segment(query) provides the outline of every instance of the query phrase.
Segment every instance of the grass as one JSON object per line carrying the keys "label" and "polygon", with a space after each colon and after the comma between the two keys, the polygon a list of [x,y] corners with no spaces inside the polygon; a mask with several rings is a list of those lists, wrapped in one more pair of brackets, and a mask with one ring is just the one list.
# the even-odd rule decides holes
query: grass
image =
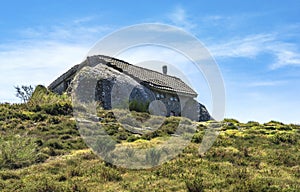
{"label": "grass", "polygon": [[[38,98],[47,97],[47,103],[43,103],[41,99],[27,104],[0,104],[0,191],[8,192],[13,191],[123,191],[270,191],[300,191],[300,154],[299,150],[300,142],[300,126],[292,124],[287,125],[279,122],[273,121],[263,124],[255,122],[242,123],[232,119],[226,119],[220,123],[219,135],[211,148],[205,154],[199,155],[198,150],[207,128],[217,126],[214,121],[198,123],[176,117],[171,117],[164,119],[162,124],[156,130],[139,134],[135,134],[128,131],[115,119],[112,111],[98,110],[98,115],[101,119],[101,123],[107,133],[113,137],[118,146],[125,146],[124,158],[136,155],[132,148],[148,148],[146,161],[154,165],[160,160],[162,151],[150,148],[165,141],[175,132],[179,122],[184,122],[185,125],[195,125],[196,131],[192,138],[192,142],[176,157],[158,166],[148,169],[124,169],[105,162],[91,151],[82,140],[71,112],[70,102],[66,96],[57,96],[41,88]],[[132,112],[131,114],[138,121],[147,122],[148,114]],[[153,122],[158,122],[162,119],[158,116]]]}

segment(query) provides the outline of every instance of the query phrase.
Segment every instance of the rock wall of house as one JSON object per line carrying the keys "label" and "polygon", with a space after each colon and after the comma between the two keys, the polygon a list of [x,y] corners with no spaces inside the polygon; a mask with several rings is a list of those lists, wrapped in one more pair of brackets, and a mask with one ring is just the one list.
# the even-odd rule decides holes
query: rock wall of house
{"label": "rock wall of house", "polygon": [[134,87],[131,93],[129,98],[129,102],[137,101],[138,103],[142,103],[149,104],[153,101],[155,100],[155,96],[153,91],[146,87],[139,84]]}
{"label": "rock wall of house", "polygon": [[65,83],[63,82],[57,85],[57,86],[52,89],[52,91],[56,93],[61,94],[66,90],[65,85]]}
{"label": "rock wall of house", "polygon": [[[149,108],[153,108],[158,111],[157,115],[172,116],[181,116],[189,118],[196,121],[206,121],[211,119],[211,118],[206,108],[191,97],[179,95],[175,93],[155,90],[137,83],[134,79],[124,74],[105,65],[98,65],[95,67],[88,67],[84,70],[72,81],[70,90],[73,86],[77,86],[76,93],[80,101],[88,102],[95,101],[100,101],[104,109],[109,109],[118,107],[122,108],[123,107],[128,108],[130,102],[135,101],[142,103],[149,103]],[[66,81],[63,81],[59,86],[55,87],[55,92],[59,93],[66,90]]]}
{"label": "rock wall of house", "polygon": [[103,108],[106,109],[110,109],[112,108],[111,103],[111,92],[116,80],[113,76],[112,78],[102,79],[97,81],[97,83],[95,91],[95,99],[96,101],[100,101]]}
{"label": "rock wall of house", "polygon": [[198,103],[199,111],[199,120],[197,120],[201,122],[202,121],[214,120],[213,119],[209,113],[205,106],[200,103]]}
{"label": "rock wall of house", "polygon": [[172,93],[155,90],[153,90],[153,93],[155,97],[155,100],[159,100],[160,101],[165,105],[166,109],[166,116],[180,116],[181,114],[181,107],[180,98],[176,93]]}

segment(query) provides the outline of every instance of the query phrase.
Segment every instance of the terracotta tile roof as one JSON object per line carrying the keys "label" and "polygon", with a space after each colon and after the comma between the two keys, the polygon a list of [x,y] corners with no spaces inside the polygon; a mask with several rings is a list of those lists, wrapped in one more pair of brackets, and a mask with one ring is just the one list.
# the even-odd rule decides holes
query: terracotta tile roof
{"label": "terracotta tile roof", "polygon": [[85,61],[78,65],[76,65],[62,75],[49,85],[48,87],[51,91],[62,82],[66,79],[74,75],[79,69],[87,64],[92,65],[98,64],[100,62],[120,71],[125,74],[133,78],[141,83],[141,82],[151,87],[156,89],[174,92],[189,95],[193,97],[197,97],[197,93],[190,87],[180,79],[176,77],[168,75],[155,71],[137,66],[130,64],[129,63],[112,57],[101,55],[97,55],[89,57]]}
{"label": "terracotta tile roof", "polygon": [[151,87],[163,90],[192,95],[192,96],[196,97],[197,93],[185,83],[180,79],[176,77],[168,75],[155,71],[137,66],[130,64],[127,62],[114,58],[106,56],[99,55],[97,56],[93,56],[105,61],[110,66],[117,69],[126,74],[137,80],[139,82],[143,82],[147,84]]}
{"label": "terracotta tile roof", "polygon": [[55,80],[48,86],[48,89],[53,90],[53,89],[67,78],[71,77],[72,76],[76,73],[80,66],[80,64],[78,64],[74,66],[70,69]]}

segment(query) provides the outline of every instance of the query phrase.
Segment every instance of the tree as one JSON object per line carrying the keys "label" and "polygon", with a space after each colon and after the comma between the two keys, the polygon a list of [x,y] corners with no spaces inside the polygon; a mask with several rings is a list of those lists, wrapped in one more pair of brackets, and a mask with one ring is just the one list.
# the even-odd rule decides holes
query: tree
{"label": "tree", "polygon": [[24,103],[28,102],[31,97],[33,93],[34,89],[31,85],[29,86],[22,85],[21,87],[17,86],[15,88],[17,93],[16,94],[17,97],[21,99]]}

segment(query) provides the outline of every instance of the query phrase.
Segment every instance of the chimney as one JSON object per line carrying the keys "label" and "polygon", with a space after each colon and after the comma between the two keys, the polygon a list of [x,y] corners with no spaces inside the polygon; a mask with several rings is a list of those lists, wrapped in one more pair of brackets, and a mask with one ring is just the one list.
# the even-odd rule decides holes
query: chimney
{"label": "chimney", "polygon": [[167,66],[165,65],[163,66],[162,67],[163,74],[167,75]]}

